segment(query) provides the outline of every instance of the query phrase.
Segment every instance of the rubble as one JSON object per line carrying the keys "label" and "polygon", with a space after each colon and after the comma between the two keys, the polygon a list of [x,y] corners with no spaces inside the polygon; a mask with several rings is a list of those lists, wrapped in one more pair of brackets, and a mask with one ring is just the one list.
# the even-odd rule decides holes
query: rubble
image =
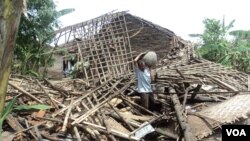
{"label": "rubble", "polygon": [[[136,80],[134,74],[121,76],[107,81],[96,88],[82,89],[86,83],[78,79],[66,79],[61,81],[41,80],[29,77],[12,75],[9,81],[9,84],[7,101],[18,95],[17,105],[32,105],[42,103],[50,106],[53,108],[42,111],[15,111],[8,116],[4,131],[10,132],[15,135],[15,139],[32,140],[30,139],[64,140],[68,139],[77,140],[134,140],[145,139],[143,140],[157,139],[172,140],[183,136],[187,140],[200,140],[216,133],[222,124],[231,124],[243,118],[247,118],[249,113],[249,99],[246,74],[232,70],[228,70],[217,64],[203,60],[194,60],[191,64],[186,65],[162,67],[157,69],[157,74],[155,86],[156,100],[158,107],[155,111],[151,111],[142,107],[139,102],[134,89]],[[210,89],[203,86],[211,86]]]}

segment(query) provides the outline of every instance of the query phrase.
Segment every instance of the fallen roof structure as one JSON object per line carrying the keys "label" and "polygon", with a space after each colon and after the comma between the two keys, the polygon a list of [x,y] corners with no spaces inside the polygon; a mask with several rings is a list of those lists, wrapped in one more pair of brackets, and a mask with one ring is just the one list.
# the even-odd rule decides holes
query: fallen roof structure
{"label": "fallen roof structure", "polygon": [[[13,135],[30,130],[34,137],[39,137],[39,133],[44,138],[50,139],[51,138],[57,139],[74,138],[92,140],[97,140],[106,138],[136,140],[143,138],[147,140],[159,138],[162,134],[164,139],[175,139],[182,134],[182,131],[189,131],[193,140],[204,140],[208,137],[219,131],[220,126],[224,124],[230,124],[249,116],[249,93],[246,81],[247,75],[243,73],[227,69],[217,64],[203,60],[193,60],[187,65],[171,66],[158,68],[155,88],[157,108],[156,111],[150,111],[140,106],[137,100],[134,89],[136,80],[134,75],[122,75],[114,79],[109,80],[95,88],[85,89],[86,82],[81,79],[67,79],[63,81],[41,80],[36,80],[32,78],[20,76],[14,76],[10,77],[7,101],[13,98],[14,95],[18,95],[17,105],[29,105],[41,103],[46,104],[51,106],[51,110],[43,110],[30,112],[30,114],[20,111],[16,111],[7,118],[7,123],[17,132]],[[179,122],[177,118],[183,114],[183,118],[187,117],[186,122],[183,123],[189,130],[173,130]],[[71,131],[73,131],[72,135],[66,135]],[[176,100],[179,107],[175,108]],[[233,84],[226,80],[233,80]],[[34,130],[35,125],[38,129]],[[146,134],[152,135],[145,137]],[[209,67],[211,71],[207,72]],[[154,134],[149,133],[154,132]]]}

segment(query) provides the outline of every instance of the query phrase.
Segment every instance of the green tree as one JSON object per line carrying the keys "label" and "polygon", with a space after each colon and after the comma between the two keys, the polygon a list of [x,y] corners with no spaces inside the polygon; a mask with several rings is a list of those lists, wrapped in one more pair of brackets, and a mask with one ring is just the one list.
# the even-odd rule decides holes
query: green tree
{"label": "green tree", "polygon": [[233,36],[234,38],[231,43],[231,47],[230,45],[231,50],[230,55],[229,53],[228,57],[232,63],[231,63],[234,68],[241,71],[248,72],[250,71],[250,35],[250,31],[242,30],[234,30],[236,31],[231,31],[229,34]]}
{"label": "green tree", "polygon": [[[214,19],[207,19],[207,18],[203,21],[205,28],[203,34],[190,34],[191,37],[198,37],[201,41],[201,42],[197,48],[197,53],[204,58],[214,62],[220,63],[225,66],[233,68],[241,71],[248,72],[250,69],[250,58],[249,54],[250,46],[250,31],[239,30],[228,32],[232,28],[235,21],[231,21],[228,25],[225,25],[224,18],[222,21]],[[233,36],[235,38],[231,41],[230,42],[227,38],[228,34]]]}
{"label": "green tree", "polygon": [[204,34],[199,35],[202,41],[201,47],[197,50],[200,55],[206,59],[210,60],[211,61],[218,62],[228,51],[228,47],[229,43],[226,38],[228,31],[233,27],[234,21],[235,20],[231,21],[228,25],[225,25],[224,18],[223,21],[221,21],[219,20],[206,18],[203,22],[205,29],[203,33]]}
{"label": "green tree", "polygon": [[11,68],[11,64],[13,56],[15,43],[16,39],[16,34],[18,30],[21,15],[24,2],[23,0],[0,0],[0,116],[2,116],[5,103],[5,99],[8,82],[8,80]]}
{"label": "green tree", "polygon": [[38,72],[39,68],[42,67],[52,65],[53,61],[53,57],[50,58],[51,54],[45,54],[51,49],[50,45],[54,36],[53,32],[59,27],[60,23],[58,20],[59,17],[74,11],[74,9],[65,9],[60,11],[56,11],[56,6],[53,0],[48,0],[44,1],[38,0],[28,0],[27,15],[22,14],[21,19],[20,26],[17,39],[17,44],[15,50],[15,58],[13,66],[13,71],[18,72],[22,74],[28,74],[32,72]]}

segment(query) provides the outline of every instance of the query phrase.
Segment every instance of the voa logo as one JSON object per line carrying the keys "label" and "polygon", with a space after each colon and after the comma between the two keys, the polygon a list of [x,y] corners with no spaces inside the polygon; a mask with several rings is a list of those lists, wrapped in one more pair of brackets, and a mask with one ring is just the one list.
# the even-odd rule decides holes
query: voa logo
{"label": "voa logo", "polygon": [[246,136],[246,133],[244,129],[226,129],[226,132],[228,136],[232,136],[230,135],[237,136]]}

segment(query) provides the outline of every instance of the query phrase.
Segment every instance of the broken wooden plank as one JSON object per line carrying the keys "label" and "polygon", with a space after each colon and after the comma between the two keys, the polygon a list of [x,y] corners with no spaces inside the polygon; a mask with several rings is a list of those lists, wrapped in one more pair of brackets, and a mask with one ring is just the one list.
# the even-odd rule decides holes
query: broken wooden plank
{"label": "broken wooden plank", "polygon": [[[126,134],[122,132],[112,129],[110,129],[110,133],[111,133],[116,136],[126,139],[130,140],[134,140],[136,141],[139,139],[133,136],[128,135],[130,134]],[[105,132],[105,133],[107,132],[105,127],[97,125],[87,122],[82,122],[82,124],[86,125],[91,128],[93,128],[101,132]]]}
{"label": "broken wooden plank", "polygon": [[59,114],[63,112],[69,108],[71,107],[69,106],[73,106],[76,105],[82,101],[82,100],[86,98],[97,90],[103,88],[101,87],[106,86],[104,85],[108,83],[109,82],[105,82],[105,83],[93,89],[84,95],[80,97],[72,103],[65,107],[64,107],[61,109],[52,114],[52,117],[54,117]]}
{"label": "broken wooden plank", "polygon": [[77,127],[74,127],[75,137],[76,135],[77,141],[82,141],[82,140],[78,131]]}
{"label": "broken wooden plank", "polygon": [[64,132],[66,131],[66,128],[68,124],[68,120],[71,113],[72,107],[72,105],[67,111],[66,115],[64,119],[63,125],[61,131]]}
{"label": "broken wooden plank", "polygon": [[44,93],[45,94],[47,95],[53,106],[57,109],[59,109],[57,105],[49,95],[48,93],[43,87],[37,79],[36,80],[37,83]]}
{"label": "broken wooden plank", "polygon": [[35,132],[37,136],[38,140],[39,141],[43,141],[43,139],[37,126],[34,126]]}
{"label": "broken wooden plank", "polygon": [[19,132],[25,129],[24,128],[20,123],[19,123],[17,119],[10,114],[9,114],[6,119],[7,122],[14,131],[17,131],[16,134],[20,140],[23,140],[23,132]]}
{"label": "broken wooden plank", "polygon": [[109,103],[108,102],[109,105],[115,112],[120,118],[129,128],[130,130],[134,130],[134,129],[124,118],[115,108],[114,106],[113,106]]}
{"label": "broken wooden plank", "polygon": [[220,84],[224,86],[230,90],[234,91],[238,91],[239,90],[234,87],[216,78],[215,78],[212,76],[208,74],[206,74],[204,75],[210,78]]}
{"label": "broken wooden plank", "polygon": [[155,131],[158,133],[167,137],[169,137],[173,139],[177,140],[178,136],[176,134],[168,132],[167,130],[164,130],[160,128],[155,128]]}
{"label": "broken wooden plank", "polygon": [[61,93],[64,97],[68,97],[68,94],[69,92],[63,89],[53,85],[48,79],[44,78],[44,80],[49,86],[55,90],[56,90]]}
{"label": "broken wooden plank", "polygon": [[11,82],[9,81],[8,83],[9,85],[23,93],[25,95],[31,98],[39,103],[43,104],[43,102],[28,92],[17,86]]}
{"label": "broken wooden plank", "polygon": [[174,105],[174,108],[176,112],[176,116],[178,120],[178,122],[183,132],[185,140],[188,141],[194,141],[195,139],[190,130],[190,128],[185,117],[184,116],[182,111],[183,111],[178,97],[177,94],[173,94],[171,98]]}

